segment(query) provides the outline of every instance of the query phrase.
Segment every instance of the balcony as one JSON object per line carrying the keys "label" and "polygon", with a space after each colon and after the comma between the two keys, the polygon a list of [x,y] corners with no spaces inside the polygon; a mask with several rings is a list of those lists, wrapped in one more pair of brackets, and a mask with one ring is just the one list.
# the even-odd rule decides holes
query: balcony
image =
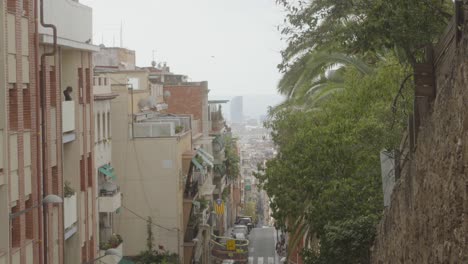
{"label": "balcony", "polygon": [[120,256],[123,256],[123,241],[121,236],[120,235],[112,234],[111,236],[107,237],[101,237],[101,241],[99,246],[100,250],[100,256],[104,256],[107,249],[113,249],[117,251],[119,256],[105,256],[107,257],[102,258],[102,262],[105,263],[119,263],[119,262],[121,258]]}
{"label": "balcony", "polygon": [[99,212],[102,213],[112,213],[114,212],[121,207],[121,193],[119,187],[115,184],[111,182],[106,182],[100,186],[99,207]]}
{"label": "balcony", "polygon": [[67,143],[72,141],[75,140],[76,136],[75,132],[75,105],[74,101],[63,101],[62,104],[62,125],[63,139],[63,143]]}
{"label": "balcony", "polygon": [[[190,131],[190,116],[168,115],[163,115],[152,113],[143,113],[135,115],[135,118],[137,122],[133,124],[133,130],[135,138],[150,138],[173,137],[178,136]],[[143,114],[146,117],[142,117]]]}
{"label": "balcony", "polygon": [[77,198],[76,194],[74,194],[69,197],[65,197],[64,200],[64,219],[65,239],[67,239],[77,232]]}
{"label": "balcony", "polygon": [[95,95],[112,94],[111,85],[109,78],[102,76],[95,76],[93,79],[93,94]]}
{"label": "balcony", "polygon": [[[44,21],[47,23],[56,25],[57,29],[57,41],[59,45],[79,49],[95,51],[99,51],[99,48],[90,44],[92,37],[92,9],[89,7],[72,0],[44,0]],[[53,39],[51,30],[40,26],[39,31],[42,43],[52,43]],[[37,0],[38,5],[39,7],[39,0]]]}

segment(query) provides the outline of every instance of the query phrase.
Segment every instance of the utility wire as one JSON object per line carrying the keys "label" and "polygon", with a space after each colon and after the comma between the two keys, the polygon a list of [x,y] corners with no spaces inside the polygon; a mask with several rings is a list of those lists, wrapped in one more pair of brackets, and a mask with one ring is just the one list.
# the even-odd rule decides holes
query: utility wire
{"label": "utility wire", "polygon": [[[122,205],[123,208],[127,210],[134,215],[148,223],[150,222],[144,217],[138,214],[132,210]],[[178,233],[179,229],[177,228],[168,228],[161,225],[154,223],[150,223],[155,226],[163,229],[169,231],[177,231]]]}

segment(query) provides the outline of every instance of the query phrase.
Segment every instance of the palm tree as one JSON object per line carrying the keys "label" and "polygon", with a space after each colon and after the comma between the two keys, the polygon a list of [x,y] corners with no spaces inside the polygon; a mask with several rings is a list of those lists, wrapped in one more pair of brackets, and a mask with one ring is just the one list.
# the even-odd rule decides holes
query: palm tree
{"label": "palm tree", "polygon": [[341,53],[332,53],[320,51],[310,51],[295,61],[284,74],[278,85],[278,92],[288,97],[283,104],[279,105],[278,109],[285,108],[297,108],[301,109],[314,107],[333,94],[342,90],[344,81],[344,74],[347,68],[352,67],[356,69],[364,75],[370,74],[374,71],[368,65],[357,57],[348,55]]}

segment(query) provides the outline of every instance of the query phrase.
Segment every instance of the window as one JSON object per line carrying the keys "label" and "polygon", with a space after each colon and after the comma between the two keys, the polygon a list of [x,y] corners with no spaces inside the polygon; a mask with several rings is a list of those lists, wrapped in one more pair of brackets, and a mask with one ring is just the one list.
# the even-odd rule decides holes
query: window
{"label": "window", "polygon": [[79,102],[81,104],[83,104],[84,99],[83,90],[83,72],[82,68],[78,68],[78,84]]}
{"label": "window", "polygon": [[108,137],[110,140],[111,136],[111,125],[110,112],[108,112],[107,115],[107,129]]}
{"label": "window", "polygon": [[107,138],[106,123],[106,116],[104,112],[102,115],[102,128],[103,132],[102,130],[103,139],[106,139]]}
{"label": "window", "polygon": [[86,77],[85,75],[86,88],[85,86],[86,97],[87,103],[90,103],[91,101],[92,92],[91,87],[91,73],[89,68],[87,68],[86,67],[85,72]]}
{"label": "window", "polygon": [[97,115],[97,129],[96,127],[97,135],[97,141],[99,142],[101,139],[101,128],[100,130],[101,123],[100,119],[101,115],[99,112]]}
{"label": "window", "polygon": [[129,89],[138,90],[140,89],[139,84],[139,79],[137,78],[128,78],[128,82],[127,82],[129,86]]}

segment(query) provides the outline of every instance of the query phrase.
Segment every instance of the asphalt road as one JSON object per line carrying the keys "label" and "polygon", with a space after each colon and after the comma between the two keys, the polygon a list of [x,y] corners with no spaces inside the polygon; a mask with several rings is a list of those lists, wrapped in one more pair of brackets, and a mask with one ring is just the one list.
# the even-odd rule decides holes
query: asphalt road
{"label": "asphalt road", "polygon": [[260,227],[252,229],[252,230],[249,236],[250,243],[249,244],[249,264],[279,264],[279,261],[275,251],[275,246],[276,230],[272,227]]}

